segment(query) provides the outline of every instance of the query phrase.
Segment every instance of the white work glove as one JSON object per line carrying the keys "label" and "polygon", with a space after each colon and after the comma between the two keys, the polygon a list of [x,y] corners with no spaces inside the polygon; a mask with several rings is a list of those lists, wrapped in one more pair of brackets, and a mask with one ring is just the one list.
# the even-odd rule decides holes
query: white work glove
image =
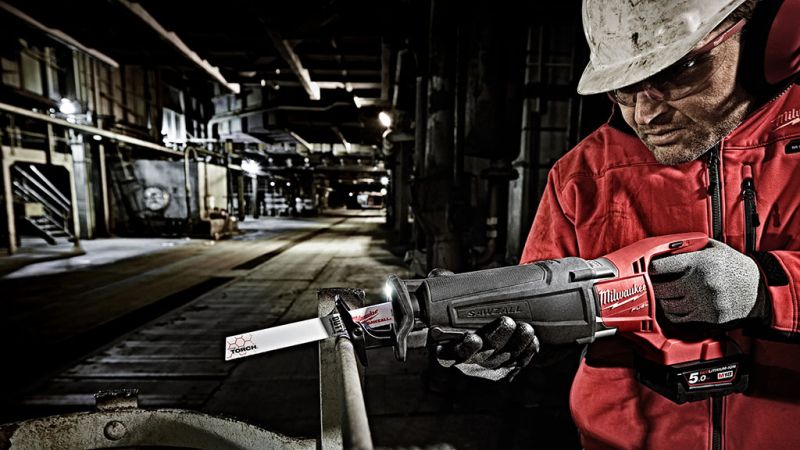
{"label": "white work glove", "polygon": [[465,334],[462,339],[436,346],[436,354],[438,363],[444,367],[454,366],[466,375],[496,381],[506,378],[510,380],[523,368],[528,365],[535,354],[539,351],[540,345],[533,328],[530,324],[523,322],[517,322],[506,316],[502,316],[485,325],[481,329]]}
{"label": "white work glove", "polygon": [[673,323],[689,323],[724,324],[747,318],[764,318],[766,314],[766,295],[760,279],[760,273],[757,265],[751,258],[716,240],[709,240],[709,247],[702,250],[663,257],[652,261],[649,270],[655,296],[668,320]]}

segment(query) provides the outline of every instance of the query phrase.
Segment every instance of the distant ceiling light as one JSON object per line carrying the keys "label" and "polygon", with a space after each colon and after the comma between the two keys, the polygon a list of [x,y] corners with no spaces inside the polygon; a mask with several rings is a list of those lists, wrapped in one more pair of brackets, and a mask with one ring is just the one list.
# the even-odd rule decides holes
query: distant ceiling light
{"label": "distant ceiling light", "polygon": [[353,91],[353,87],[351,83],[350,82],[346,82],[348,83],[345,83],[345,89],[347,92],[351,92]]}
{"label": "distant ceiling light", "polygon": [[291,182],[288,182],[287,180],[286,185],[288,187],[290,187],[291,186]]}
{"label": "distant ceiling light", "polygon": [[354,196],[354,193],[353,192],[349,192],[348,194],[350,197]]}
{"label": "distant ceiling light", "polygon": [[75,101],[71,100],[67,98],[62,98],[59,105],[59,111],[64,114],[68,115],[75,114],[79,111],[79,104]]}
{"label": "distant ceiling light", "polygon": [[387,128],[391,127],[392,123],[392,119],[390,115],[386,112],[385,111],[381,111],[378,117],[380,122],[383,126]]}
{"label": "distant ceiling light", "polygon": [[278,68],[275,69],[275,74],[278,75],[282,74],[281,73],[281,70]]}
{"label": "distant ceiling light", "polygon": [[273,181],[271,181],[270,184],[271,187],[273,187],[277,184]]}
{"label": "distant ceiling light", "polygon": [[280,85],[278,84],[274,84],[273,87],[274,90],[278,90],[280,89]]}
{"label": "distant ceiling light", "polygon": [[93,139],[96,141],[101,141],[102,139],[103,138],[99,135],[95,134],[94,136],[93,134]]}
{"label": "distant ceiling light", "polygon": [[385,186],[389,184],[389,178],[385,176],[384,176],[380,178],[380,183]]}
{"label": "distant ceiling light", "polygon": [[260,82],[260,83],[262,87],[266,86],[266,81],[265,79],[261,79]]}
{"label": "distant ceiling light", "polygon": [[242,170],[251,176],[256,176],[260,172],[261,168],[259,163],[253,160],[244,159],[241,164]]}
{"label": "distant ceiling light", "polygon": [[357,108],[361,108],[363,105],[363,103],[361,97],[355,96],[353,96],[353,100],[355,105]]}
{"label": "distant ceiling light", "polygon": [[382,188],[380,192],[382,194],[380,195],[386,196],[388,192],[386,188]]}

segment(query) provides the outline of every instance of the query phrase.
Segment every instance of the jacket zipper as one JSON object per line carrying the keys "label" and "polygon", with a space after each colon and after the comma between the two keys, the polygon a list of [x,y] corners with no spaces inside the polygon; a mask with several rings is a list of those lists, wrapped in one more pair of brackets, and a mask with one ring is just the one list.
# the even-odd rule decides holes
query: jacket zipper
{"label": "jacket zipper", "polygon": [[721,193],[719,149],[719,145],[715,145],[709,152],[708,162],[709,180],[710,184],[708,190],[711,197],[712,211],[712,236],[715,240],[722,241],[723,239],[721,201]]}
{"label": "jacket zipper", "polygon": [[754,182],[752,177],[746,177],[742,183],[742,195],[744,202],[745,236],[745,247],[746,253],[750,254],[756,251],[756,229],[760,224],[760,220],[757,212],[756,203],[756,192]]}
{"label": "jacket zipper", "polygon": [[[709,152],[708,160],[709,182],[709,186],[708,191],[711,198],[712,214],[712,237],[716,240],[723,241],[721,198],[720,161],[719,155],[720,147],[718,143]],[[713,397],[711,402],[712,424],[712,450],[722,450],[722,397]]]}

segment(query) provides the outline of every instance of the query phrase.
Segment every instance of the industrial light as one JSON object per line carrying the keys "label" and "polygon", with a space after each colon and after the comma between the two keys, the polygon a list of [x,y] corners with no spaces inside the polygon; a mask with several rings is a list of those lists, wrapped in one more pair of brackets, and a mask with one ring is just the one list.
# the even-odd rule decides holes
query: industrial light
{"label": "industrial light", "polygon": [[59,111],[64,114],[69,115],[75,114],[79,112],[80,106],[76,101],[71,100],[67,98],[62,98],[59,105]]}
{"label": "industrial light", "polygon": [[384,176],[380,178],[380,183],[385,186],[387,186],[389,183],[389,178],[385,176]]}
{"label": "industrial light", "polygon": [[287,187],[290,187],[291,185],[291,183],[287,181],[286,184]]}
{"label": "industrial light", "polygon": [[385,111],[381,111],[378,117],[380,122],[383,126],[387,128],[391,127],[392,123],[392,119],[390,115],[386,112]]}
{"label": "industrial light", "polygon": [[277,184],[273,181],[271,181],[270,184],[271,187],[273,187]]}
{"label": "industrial light", "polygon": [[275,70],[275,74],[278,75],[280,75],[281,71],[279,68],[276,68]]}
{"label": "industrial light", "polygon": [[353,101],[354,103],[357,108],[361,108],[363,105],[363,103],[361,97],[355,96],[353,96]]}
{"label": "industrial light", "polygon": [[266,86],[266,81],[265,79],[261,79],[260,82],[260,83],[262,87]]}
{"label": "industrial light", "polygon": [[353,197],[354,193],[352,192],[350,192],[348,193],[349,197]]}
{"label": "industrial light", "polygon": [[382,188],[380,192],[382,194],[380,195],[386,196],[388,192],[386,188]]}
{"label": "industrial light", "polygon": [[260,164],[254,160],[248,159],[244,159],[241,164],[242,170],[251,176],[256,176],[261,170]]}
{"label": "industrial light", "polygon": [[103,138],[99,135],[95,134],[92,138],[96,141],[101,141],[102,139]]}
{"label": "industrial light", "polygon": [[350,82],[346,82],[345,85],[345,89],[347,92],[351,92],[353,91],[353,87],[351,83]]}

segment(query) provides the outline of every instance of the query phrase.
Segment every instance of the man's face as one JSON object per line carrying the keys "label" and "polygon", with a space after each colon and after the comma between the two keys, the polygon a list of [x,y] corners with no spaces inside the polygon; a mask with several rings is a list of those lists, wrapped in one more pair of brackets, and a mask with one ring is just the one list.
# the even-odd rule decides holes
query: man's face
{"label": "man's face", "polygon": [[[714,70],[701,89],[691,95],[675,100],[655,100],[643,91],[636,93],[636,103],[632,106],[619,105],[624,119],[653,153],[658,162],[668,165],[675,165],[691,161],[699,157],[733,130],[745,118],[751,103],[750,96],[738,85],[736,74],[739,60],[740,40],[737,36],[724,42],[710,52],[709,57],[713,58]],[[697,46],[703,45],[719,33],[713,32]]]}

